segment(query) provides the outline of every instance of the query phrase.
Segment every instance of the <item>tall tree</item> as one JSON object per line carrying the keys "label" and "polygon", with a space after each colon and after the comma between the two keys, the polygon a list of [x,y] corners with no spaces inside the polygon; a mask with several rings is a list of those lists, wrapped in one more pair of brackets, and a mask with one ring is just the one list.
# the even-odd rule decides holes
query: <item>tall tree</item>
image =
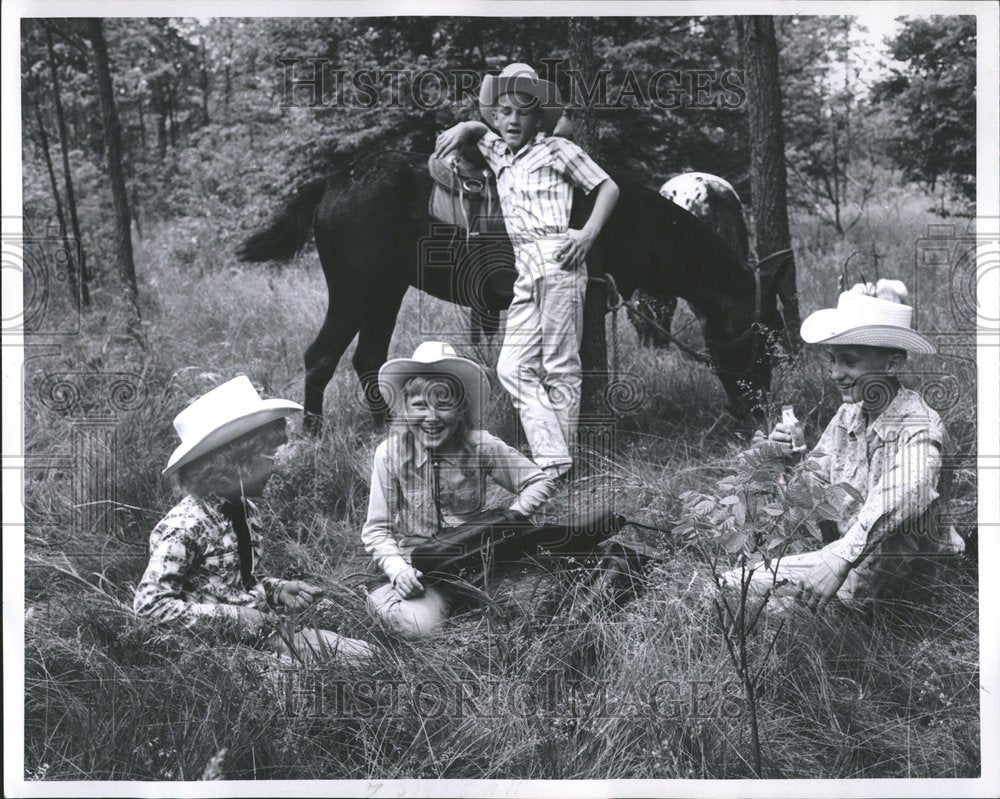
{"label": "tall tree", "polygon": [[102,18],[89,18],[87,22],[87,29],[94,55],[95,76],[101,102],[107,166],[111,186],[115,220],[116,239],[119,271],[127,310],[131,312],[127,325],[128,333],[142,342],[141,321],[131,236],[129,203],[123,168],[123,154],[121,138],[121,127],[114,99],[113,84]]}
{"label": "tall tree", "polygon": [[[29,73],[26,82],[27,91],[30,95],[39,138],[39,142],[45,163],[50,183],[60,229],[64,236],[67,229],[63,205],[51,156],[46,126],[42,116],[39,100],[39,82]],[[70,290],[75,301],[79,287],[76,262],[73,256],[73,248],[67,247],[67,271]]]}
{"label": "tall tree", "polygon": [[881,160],[879,149],[884,133],[865,96],[865,76],[854,53],[859,42],[856,34],[865,30],[851,17],[807,16],[776,19],[782,87],[784,129],[789,177],[790,203],[803,207],[842,234],[861,221],[868,201],[875,195]]}
{"label": "tall tree", "polygon": [[67,129],[62,103],[59,73],[51,29],[46,26],[46,41],[57,121],[57,128],[59,133],[67,204],[74,239],[77,243],[79,256],[81,299],[84,306],[90,306],[89,277],[86,262],[86,255],[83,249],[81,230],[77,211],[76,198],[69,158],[69,149]]}
{"label": "tall tree", "polygon": [[888,150],[893,161],[901,167],[906,178],[924,183],[933,192],[941,184],[942,206],[947,188],[969,203],[975,202],[976,140],[976,16],[965,15],[907,18],[891,47],[892,58],[905,64],[873,88],[874,99],[903,120],[894,127]]}
{"label": "tall tree", "polygon": [[[787,182],[777,48],[773,18],[769,16],[736,17],[745,71],[751,148],[751,191],[758,262],[775,253],[791,249],[787,204]],[[799,329],[801,322],[797,295],[794,257],[789,253],[790,265],[777,287],[777,295],[781,302],[780,316],[776,306],[763,308],[763,321],[774,330],[784,330],[785,343],[791,352],[796,352],[802,347]]]}
{"label": "tall tree", "polygon": [[[583,374],[580,434],[584,433],[587,421],[607,414],[605,399],[608,383],[606,331],[607,288],[602,279],[603,268],[595,248],[588,257],[586,267],[591,278],[587,286],[583,318],[583,334],[580,352]],[[593,44],[595,21],[588,17],[575,17],[568,20],[570,66],[588,86],[597,70]],[[593,156],[598,150],[597,122],[592,108],[585,102],[580,89],[580,81],[573,81],[573,140]]]}

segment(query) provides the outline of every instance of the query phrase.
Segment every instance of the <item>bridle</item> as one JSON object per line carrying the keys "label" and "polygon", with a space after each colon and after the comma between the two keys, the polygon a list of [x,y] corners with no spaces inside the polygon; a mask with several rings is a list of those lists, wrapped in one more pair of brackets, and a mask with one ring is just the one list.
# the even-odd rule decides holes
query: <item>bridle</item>
{"label": "bridle", "polygon": [[762,317],[763,313],[762,304],[763,300],[760,273],[762,267],[769,266],[771,262],[778,261],[792,256],[793,252],[789,247],[771,253],[759,260],[756,266],[746,265],[753,277],[754,283],[754,311],[753,320],[745,331],[729,342],[730,345],[736,345],[752,335],[752,343],[746,371],[751,371],[758,358],[765,334],[767,329]]}

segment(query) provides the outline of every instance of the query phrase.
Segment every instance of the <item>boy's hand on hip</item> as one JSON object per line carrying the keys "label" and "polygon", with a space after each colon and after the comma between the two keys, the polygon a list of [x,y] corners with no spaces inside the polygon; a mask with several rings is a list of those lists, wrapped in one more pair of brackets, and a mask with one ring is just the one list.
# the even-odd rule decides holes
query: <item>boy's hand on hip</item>
{"label": "boy's hand on hip", "polygon": [[586,257],[593,244],[595,236],[583,230],[568,229],[566,235],[566,240],[555,253],[556,260],[560,262],[563,270],[571,270],[584,267]]}

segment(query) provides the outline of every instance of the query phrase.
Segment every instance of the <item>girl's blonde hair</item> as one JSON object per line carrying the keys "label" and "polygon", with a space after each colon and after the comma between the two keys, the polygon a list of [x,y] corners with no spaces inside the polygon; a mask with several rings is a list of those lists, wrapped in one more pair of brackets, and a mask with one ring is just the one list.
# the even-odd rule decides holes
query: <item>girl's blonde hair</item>
{"label": "girl's blonde hair", "polygon": [[250,477],[249,465],[255,455],[274,449],[287,442],[286,419],[280,418],[239,437],[179,468],[177,481],[186,493],[199,498],[217,494],[231,486],[234,479]]}
{"label": "girl's blonde hair", "polygon": [[[454,436],[458,444],[459,466],[462,473],[468,476],[474,472],[473,460],[475,453],[466,411],[467,402],[461,382],[451,375],[440,374],[438,375],[420,375],[410,378],[403,386],[404,400],[416,394],[422,394],[430,405],[447,402],[458,407],[460,414]],[[408,425],[395,431],[397,450],[400,456],[399,466],[401,475],[412,476],[413,464],[416,454],[414,434]]]}

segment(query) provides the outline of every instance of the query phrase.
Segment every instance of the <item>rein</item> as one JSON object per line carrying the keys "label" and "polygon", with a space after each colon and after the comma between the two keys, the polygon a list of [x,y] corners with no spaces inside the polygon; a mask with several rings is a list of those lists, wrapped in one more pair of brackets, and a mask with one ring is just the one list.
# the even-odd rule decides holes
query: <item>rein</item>
{"label": "rein", "polygon": [[[618,371],[617,312],[625,307],[635,316],[641,319],[652,327],[662,336],[691,358],[706,365],[713,366],[713,361],[708,354],[698,351],[679,341],[653,318],[639,309],[637,302],[625,299],[620,295],[613,277],[609,272],[588,279],[605,283],[608,291],[608,301],[607,310],[612,313],[612,347],[613,357],[612,366],[613,380]],[[759,269],[772,261],[788,257],[792,254],[792,249],[783,249],[769,254],[758,262],[756,267],[747,266],[754,279],[754,302],[753,321],[742,333],[727,343],[732,346],[753,335],[751,350],[747,366],[747,371],[751,370],[759,354],[761,343],[760,337],[764,330],[762,318],[762,288]]]}

